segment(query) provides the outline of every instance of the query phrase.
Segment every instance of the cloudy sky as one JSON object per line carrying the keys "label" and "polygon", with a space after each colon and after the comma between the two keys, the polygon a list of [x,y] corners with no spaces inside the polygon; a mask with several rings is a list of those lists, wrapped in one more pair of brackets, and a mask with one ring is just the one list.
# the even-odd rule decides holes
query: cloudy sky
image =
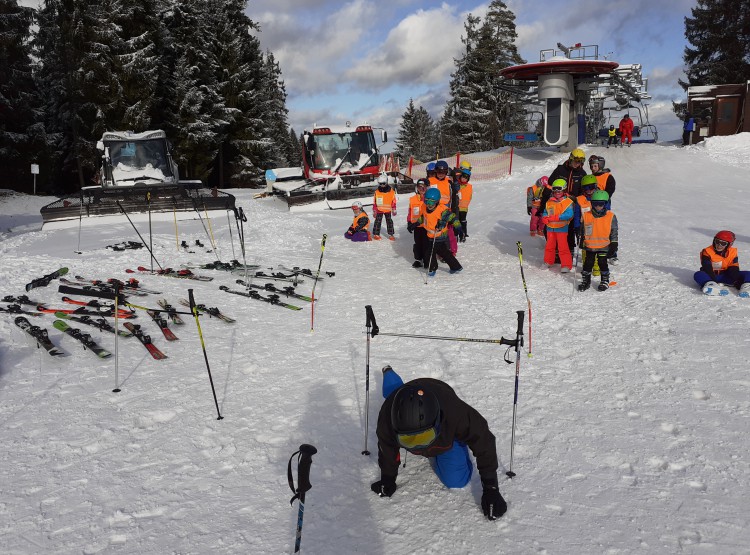
{"label": "cloudy sky", "polygon": [[[263,47],[272,51],[280,64],[287,89],[290,123],[298,133],[315,123],[337,124],[349,120],[385,127],[392,138],[396,137],[400,119],[411,97],[437,120],[442,113],[454,60],[463,50],[461,38],[467,14],[483,16],[488,4],[462,0],[439,3],[422,0],[355,0],[343,3],[339,0],[250,0],[246,13],[262,27],[259,36]],[[681,125],[671,111],[671,100],[685,100],[685,94],[676,82],[683,74],[684,18],[696,4],[694,0],[506,0],[516,17],[519,53],[528,62],[539,62],[539,50],[556,48],[557,41],[566,44],[599,45],[599,55],[623,64],[641,64],[652,99],[647,101],[650,122],[657,126],[660,140],[677,139],[681,134]],[[613,112],[612,123],[618,122],[621,115]]]}

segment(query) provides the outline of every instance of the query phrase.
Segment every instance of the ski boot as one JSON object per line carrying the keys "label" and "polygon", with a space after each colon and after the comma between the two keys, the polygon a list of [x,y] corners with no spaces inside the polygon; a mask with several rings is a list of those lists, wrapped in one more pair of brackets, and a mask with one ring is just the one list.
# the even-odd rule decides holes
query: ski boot
{"label": "ski boot", "polygon": [[748,283],[744,283],[740,288],[739,293],[739,297],[744,298],[750,298],[750,282]]}
{"label": "ski boot", "polygon": [[582,276],[581,282],[578,287],[578,291],[582,292],[590,288],[591,282],[591,273],[587,272],[582,272],[581,278]]}
{"label": "ski boot", "polygon": [[413,262],[412,267],[415,268],[421,268],[422,266],[422,262],[418,260],[417,260]]}
{"label": "ski boot", "polygon": [[602,273],[601,276],[601,281],[598,287],[596,288],[600,291],[606,291],[609,287],[609,273]]}
{"label": "ski boot", "polygon": [[704,285],[702,289],[703,293],[709,296],[726,296],[729,294],[729,290],[725,286],[714,281],[709,281]]}
{"label": "ski boot", "polygon": [[384,375],[388,372],[392,372],[393,370],[391,366],[391,365],[388,364],[382,368],[382,374]]}
{"label": "ski boot", "polygon": [[377,241],[381,240],[381,236],[379,235],[372,235],[372,239]]}

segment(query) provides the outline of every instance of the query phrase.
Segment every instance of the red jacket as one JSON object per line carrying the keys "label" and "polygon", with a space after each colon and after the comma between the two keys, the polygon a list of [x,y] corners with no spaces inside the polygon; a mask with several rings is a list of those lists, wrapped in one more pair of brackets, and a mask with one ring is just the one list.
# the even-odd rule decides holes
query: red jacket
{"label": "red jacket", "polygon": [[619,125],[619,129],[623,135],[626,134],[631,134],[634,128],[634,123],[632,119],[628,117],[621,120]]}

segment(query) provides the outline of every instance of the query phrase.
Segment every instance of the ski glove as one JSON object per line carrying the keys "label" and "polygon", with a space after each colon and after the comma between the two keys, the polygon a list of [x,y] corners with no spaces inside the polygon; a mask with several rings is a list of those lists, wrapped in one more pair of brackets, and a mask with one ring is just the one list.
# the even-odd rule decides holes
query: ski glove
{"label": "ski glove", "polygon": [[532,207],[527,207],[527,215],[531,215],[532,209]]}
{"label": "ski glove", "polygon": [[614,242],[611,242],[608,248],[608,251],[607,256],[610,258],[614,256],[616,254],[618,246],[618,242],[616,241],[612,241]]}
{"label": "ski glove", "polygon": [[546,216],[544,216],[540,218],[541,223],[546,226],[547,226],[549,222],[549,218]]}
{"label": "ski glove", "polygon": [[375,482],[371,484],[371,490],[375,493],[382,497],[391,497],[395,492],[397,488],[395,478],[384,476],[380,480]]}
{"label": "ski glove", "polygon": [[415,224],[411,222],[408,222],[407,225],[407,231],[412,234],[415,228]]}
{"label": "ski glove", "polygon": [[482,509],[485,516],[490,520],[494,520],[502,516],[507,511],[507,504],[499,492],[498,486],[495,485],[491,486],[484,486],[481,502]]}
{"label": "ski glove", "polygon": [[454,228],[457,237],[462,243],[465,239],[465,233],[462,227],[458,228]]}

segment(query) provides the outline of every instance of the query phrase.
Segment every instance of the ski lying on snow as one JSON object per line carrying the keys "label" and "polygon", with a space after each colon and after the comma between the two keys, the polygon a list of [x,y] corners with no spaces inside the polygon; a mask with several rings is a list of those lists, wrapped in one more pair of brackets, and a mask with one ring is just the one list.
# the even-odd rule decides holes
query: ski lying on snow
{"label": "ski lying on snow", "polygon": [[151,340],[150,336],[144,334],[141,330],[141,326],[127,321],[123,326],[129,331],[142,343],[154,359],[158,360],[167,358],[167,356],[154,346]]}
{"label": "ski lying on snow", "polygon": [[194,269],[212,269],[229,271],[237,269],[244,271],[245,269],[252,270],[256,270],[262,266],[258,265],[242,265],[238,260],[233,260],[228,263],[226,263],[219,261],[203,264],[199,264],[191,263],[181,264],[181,268]]}
{"label": "ski lying on snow", "polygon": [[[279,265],[279,269],[292,274],[305,276],[314,278],[316,272],[313,272],[311,269],[295,267],[291,268]],[[322,272],[329,277],[335,277],[335,272],[326,271]],[[323,281],[324,277],[323,276],[319,276],[318,279]]]}
{"label": "ski lying on snow", "polygon": [[2,300],[2,302],[11,303],[19,305],[25,305],[36,306],[42,303],[30,300],[26,295],[17,296],[7,295]]}
{"label": "ski lying on snow", "polygon": [[112,353],[103,348],[96,343],[89,334],[83,333],[80,329],[71,327],[65,322],[61,320],[56,320],[52,323],[54,327],[79,341],[84,346],[84,350],[88,349],[100,358],[106,358],[111,357]]}
{"label": "ski lying on snow", "polygon": [[171,341],[179,340],[168,327],[166,319],[162,318],[159,312],[151,310],[146,310],[147,313],[160,328],[166,340]]}
{"label": "ski lying on snow", "polygon": [[243,291],[232,290],[225,286],[220,286],[220,289],[228,293],[234,294],[266,302],[275,305],[293,310],[302,310],[302,308],[297,306],[282,302],[277,294],[266,296],[260,295],[257,291],[253,290]]}
{"label": "ski lying on snow", "polygon": [[[177,270],[173,270],[170,268],[152,271],[149,269],[142,266],[138,266],[137,271],[154,275],[158,275],[186,279],[190,279],[202,281],[212,281],[214,277],[193,274],[189,269]],[[135,271],[131,269],[126,269],[126,273],[135,273]]]}
{"label": "ski lying on snow", "polygon": [[183,325],[184,322],[173,306],[168,303],[166,299],[159,299],[158,302],[159,306],[166,312],[168,316],[172,321],[173,324],[178,325]]}
{"label": "ski lying on snow", "polygon": [[[70,320],[92,326],[102,331],[106,331],[115,334],[115,328],[108,323],[104,318],[100,318],[94,319],[87,315],[80,316],[76,316],[63,312],[57,311],[59,312],[55,312],[55,316],[60,319]],[[129,332],[124,330],[117,330],[120,337],[130,337],[133,335]]]}
{"label": "ski lying on snow", "polygon": [[[61,284],[58,288],[58,292],[63,293],[75,294],[110,299],[114,299],[114,285],[99,282],[95,283],[89,282],[79,282],[61,278]],[[128,287],[120,287],[122,297],[127,295],[138,296],[146,296],[148,292]]]}
{"label": "ski lying on snow", "polygon": [[52,356],[68,356],[68,353],[57,347],[50,341],[47,329],[32,325],[24,316],[18,316],[15,320],[15,324],[29,335],[36,340],[38,346],[43,348]]}
{"label": "ski lying on snow", "polygon": [[[68,314],[82,315],[99,316],[107,316],[114,317],[114,310],[98,310],[83,306],[77,309],[69,309],[49,308],[44,305],[37,306],[37,311],[45,313],[51,313],[62,312]],[[118,311],[118,317],[126,319],[136,317],[135,313],[127,311]]]}
{"label": "ski lying on snow", "polygon": [[141,286],[139,280],[131,278],[124,282],[115,278],[109,278],[106,280],[91,280],[84,277],[76,275],[75,279],[80,281],[84,285],[93,285],[102,288],[111,289],[113,290],[115,285],[119,285],[120,289],[125,292],[138,291],[145,294],[160,294],[161,292],[145,288]]}
{"label": "ski lying on snow", "polygon": [[68,273],[68,269],[66,266],[55,271],[40,278],[35,279],[30,282],[26,284],[25,288],[27,292],[34,288],[47,286],[52,280],[64,275]]}
{"label": "ski lying on snow", "polygon": [[268,283],[264,285],[246,284],[244,280],[237,278],[236,283],[247,287],[266,291],[295,298],[309,302],[314,302],[311,297],[296,293],[293,286],[289,286],[281,288],[277,288],[274,284]]}
{"label": "ski lying on snow", "polygon": [[[197,304],[196,307],[199,312],[207,314],[212,317],[218,318],[228,323],[232,323],[235,322],[235,319],[229,317],[220,312],[219,308],[213,307],[208,307],[203,304]],[[180,302],[183,306],[191,307],[189,301],[185,299],[181,299]]]}
{"label": "ski lying on snow", "polygon": [[[272,274],[268,274],[264,272],[256,272],[254,273],[248,272],[248,277],[253,278],[262,278],[268,280],[283,281],[298,284],[304,281],[294,274],[285,274],[281,272],[277,272]],[[236,275],[244,275],[245,271],[236,269],[231,272]]]}
{"label": "ski lying on snow", "polygon": [[44,315],[40,312],[35,312],[24,310],[20,305],[16,304],[11,304],[6,307],[0,306],[0,312],[3,312],[11,314],[20,314],[37,317]]}

